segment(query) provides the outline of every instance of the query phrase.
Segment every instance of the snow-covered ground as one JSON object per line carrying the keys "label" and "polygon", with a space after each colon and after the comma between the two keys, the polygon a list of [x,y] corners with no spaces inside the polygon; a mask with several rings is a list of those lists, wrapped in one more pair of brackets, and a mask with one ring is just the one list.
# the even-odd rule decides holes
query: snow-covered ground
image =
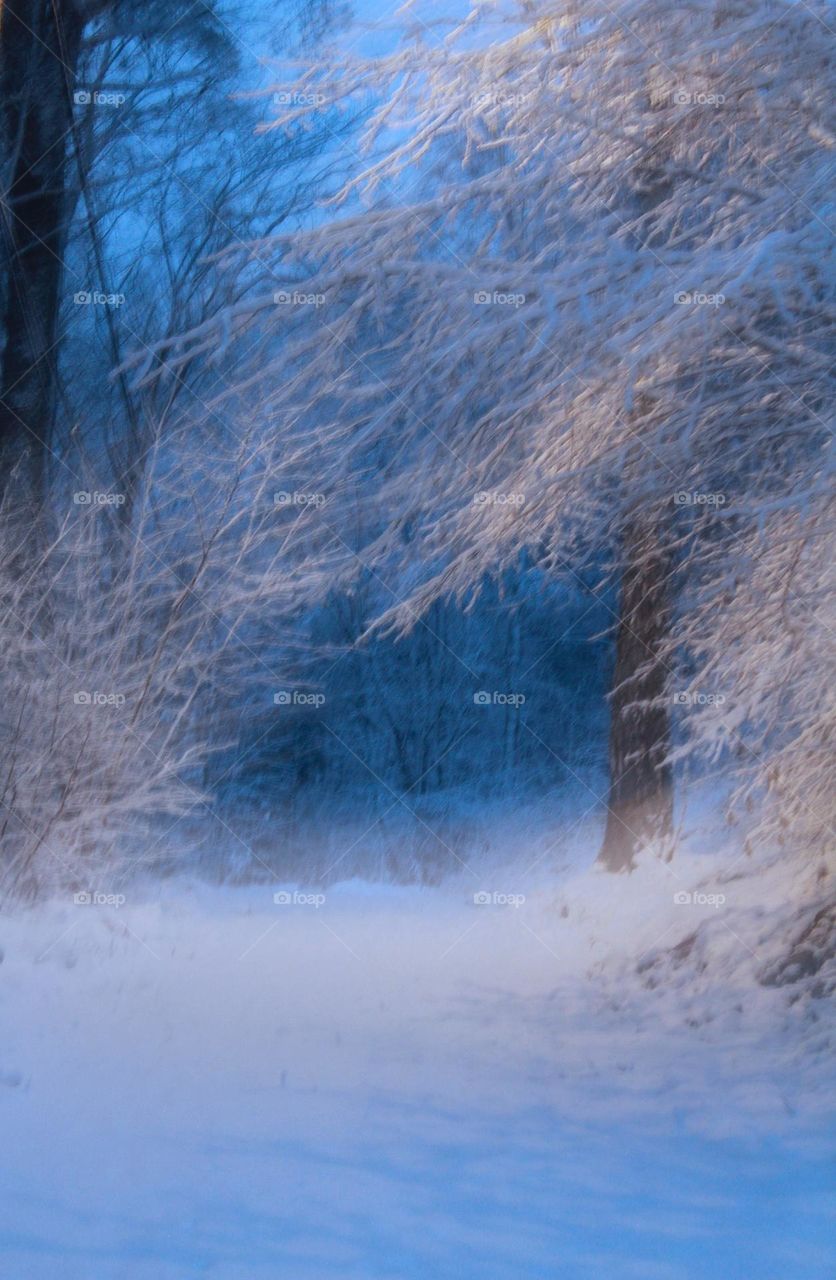
{"label": "snow-covered ground", "polygon": [[555,1280],[714,1280],[824,1280],[832,1276],[832,1114],[828,1109],[830,1035],[822,1000],[754,981],[776,946],[792,889],[780,863],[756,875],[725,852],[680,855],[672,868],[651,860],[628,878],[581,868],[494,870],[483,881],[469,872],[436,888],[369,885],[211,887],[179,879],[118,888],[126,902],[79,905],[66,898],[0,918],[0,1112],[4,1137],[0,1233],[3,1280],[327,1280]]}

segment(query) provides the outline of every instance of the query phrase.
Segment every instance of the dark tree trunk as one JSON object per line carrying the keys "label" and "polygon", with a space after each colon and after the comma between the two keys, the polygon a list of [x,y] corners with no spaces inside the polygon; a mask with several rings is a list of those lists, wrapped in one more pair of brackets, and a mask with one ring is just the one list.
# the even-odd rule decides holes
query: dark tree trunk
{"label": "dark tree trunk", "polygon": [[6,488],[11,470],[16,470],[16,494],[25,503],[38,496],[51,434],[56,391],[57,327],[65,245],[66,171],[68,141],[73,119],[73,96],[83,20],[73,0],[0,0],[0,109],[2,116],[3,178],[3,245],[7,275],[2,318],[4,345],[0,375],[0,488]]}
{"label": "dark tree trunk", "polygon": [[610,782],[606,831],[599,859],[611,871],[632,870],[638,849],[652,841],[668,842],[672,833],[673,801],[671,768],[666,759],[670,745],[670,719],[666,696],[666,670],[661,659],[661,649],[669,627],[670,610],[668,588],[670,561],[661,548],[655,527],[638,518],[629,525],[624,537],[624,558],[611,706],[609,758]]}

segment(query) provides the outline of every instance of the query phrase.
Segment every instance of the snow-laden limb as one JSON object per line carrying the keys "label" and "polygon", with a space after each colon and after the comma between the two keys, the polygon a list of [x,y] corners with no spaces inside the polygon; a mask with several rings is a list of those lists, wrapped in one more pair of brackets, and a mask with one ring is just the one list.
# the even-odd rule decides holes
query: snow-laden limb
{"label": "snow-laden limb", "polygon": [[88,884],[127,838],[155,829],[157,858],[178,817],[205,809],[204,766],[209,756],[235,741],[234,714],[248,703],[272,708],[274,694],[294,679],[292,619],[305,596],[299,578],[305,564],[309,581],[326,531],[319,521],[318,495],[297,494],[293,486],[295,458],[257,414],[245,429],[224,434],[216,420],[159,424],[129,516],[125,491],[91,471],[71,475],[74,488],[56,496],[56,524],[38,560],[21,566],[21,527],[14,511],[0,510],[3,570],[0,576],[0,633],[4,655],[2,693],[5,751],[0,790],[0,891],[33,896],[55,885]]}
{"label": "snow-laden limb", "polygon": [[694,662],[686,695],[691,737],[681,750],[683,756],[696,752],[709,759],[723,758],[729,774],[728,742],[735,744],[731,773],[739,782],[731,807],[748,812],[749,844],[782,845],[811,857],[817,851],[829,857],[833,847],[833,763],[836,716],[836,585],[833,560],[833,501],[829,511],[821,501],[802,513],[792,510],[769,513],[762,526],[740,538],[740,560],[724,574],[711,573],[679,628]]}
{"label": "snow-laden limb", "polygon": [[[639,512],[672,554],[680,602],[675,641],[667,655],[675,695],[680,664],[701,655],[703,679],[734,672],[746,712],[728,722],[724,742],[751,762],[757,786],[766,784],[772,751],[820,732],[806,688],[816,675],[797,667],[796,715],[777,723],[770,690],[782,679],[788,609],[773,617],[750,599],[744,586],[754,564],[773,574],[819,662],[825,631],[796,594],[791,524],[801,520],[815,541],[828,533],[829,357],[833,310],[828,156],[834,140],[826,91],[831,42],[822,5],[698,3],[672,10],[657,0],[627,0],[605,9],[584,3],[481,5],[446,30],[414,22],[402,46],[377,58],[336,54],[305,67],[278,128],[322,107],[368,110],[364,162],[341,195],[348,211],[306,231],[228,253],[223,269],[252,271],[267,255],[280,280],[294,280],[290,303],[238,307],[216,324],[214,334],[246,335],[252,349],[240,383],[265,388],[266,406],[299,443],[311,474],[334,496],[328,523],[361,564],[402,570],[402,592],[379,623],[404,629],[441,594],[468,600],[484,577],[533,547],[543,564],[571,575],[590,554],[617,564],[624,530]],[[357,544],[353,476],[362,487],[372,475],[380,515]],[[805,748],[800,758],[814,773],[786,779],[796,798],[827,788],[820,755]],[[728,626],[751,638],[750,656],[735,663],[728,653]],[[212,330],[182,337],[181,356],[212,350]],[[691,739],[699,749],[708,743],[702,727]],[[723,610],[704,606],[722,591]],[[817,831],[833,824],[828,806]],[[682,710],[684,728],[699,719]]]}

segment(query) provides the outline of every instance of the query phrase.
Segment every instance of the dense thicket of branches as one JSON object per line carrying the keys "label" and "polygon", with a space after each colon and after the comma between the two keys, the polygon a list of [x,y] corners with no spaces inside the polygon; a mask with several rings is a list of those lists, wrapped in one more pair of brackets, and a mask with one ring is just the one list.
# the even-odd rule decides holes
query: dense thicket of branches
{"label": "dense thicket of branches", "polygon": [[[0,52],[4,92],[3,149],[2,498],[0,509],[0,588],[4,665],[0,690],[4,751],[0,773],[0,881],[18,894],[84,875],[107,860],[122,837],[201,803],[206,757],[229,743],[229,726],[218,722],[218,708],[241,701],[246,629],[267,613],[284,619],[296,605],[281,538],[277,541],[270,478],[282,443],[258,421],[234,430],[206,401],[225,371],[182,370],[165,386],[136,394],[114,370],[124,355],[247,294],[246,282],[220,298],[206,258],[232,238],[273,230],[311,203],[300,165],[323,149],[323,134],[255,140],[264,104],[235,98],[243,72],[230,12],[223,5],[21,2],[0,9]],[[285,36],[299,40],[298,14],[287,11]]]}
{"label": "dense thicket of branches", "polygon": [[[147,814],[186,812],[204,788],[267,795],[270,809],[306,794],[318,805],[380,786],[402,795],[461,788],[474,759],[479,786],[546,787],[605,753],[601,680],[605,656],[611,668],[608,820],[602,856],[611,869],[630,868],[642,847],[672,854],[674,777],[688,759],[732,775],[751,838],[808,856],[824,849],[834,821],[829,770],[832,494],[829,405],[833,305],[828,193],[830,40],[823,5],[703,0],[672,10],[659,0],[622,0],[613,6],[509,2],[475,6],[463,20],[412,22],[400,45],[369,57],[311,50],[263,99],[239,66],[225,9],[110,4],[84,12],[78,51],[60,86],[69,128],[56,155],[61,213],[51,216],[63,263],[37,307],[52,352],[35,420],[3,459],[5,481],[39,439],[38,541],[19,526],[20,492],[6,482],[3,513],[5,638],[11,657],[4,715],[11,745],[4,769],[6,864],[15,883],[36,882],[44,848],[74,865]],[[6,120],[6,218],[21,222],[12,124],[26,104],[16,98]],[[35,331],[6,307],[5,353]],[[300,691],[319,691],[340,723],[312,717]],[[310,216],[314,196],[335,193],[341,208]],[[489,721],[473,698],[485,691],[502,712]],[[586,698],[591,750],[574,729]],[[612,638],[582,657],[578,645],[607,630]],[[76,704],[75,691],[125,699]],[[10,248],[4,268],[13,282],[20,250]]]}
{"label": "dense thicket of branches", "polygon": [[[808,590],[832,536],[829,381],[833,305],[828,201],[829,103],[822,89],[833,57],[823,8],[708,0],[675,10],[654,0],[629,0],[603,12],[587,4],[477,6],[463,23],[416,24],[396,52],[370,58],[335,56],[306,66],[276,127],[291,127],[320,103],[374,103],[365,137],[369,158],[341,194],[371,206],[272,244],[274,270],[301,298],[320,297],[322,306],[286,308],[278,317],[288,337],[275,366],[271,406],[306,447],[308,483],[331,494],[329,527],[339,529],[347,574],[355,555],[380,571],[401,572],[406,590],[380,622],[404,630],[439,597],[469,598],[483,578],[532,548],[544,568],[571,575],[597,555],[634,581],[613,698],[612,808],[632,811],[627,839],[604,851],[611,865],[630,865],[636,845],[667,826],[664,773],[673,754],[666,717],[673,706],[686,742],[675,753],[724,751],[724,767],[742,771],[742,796],[761,798],[760,836],[786,837],[809,854],[833,825],[822,735],[832,696],[819,682],[830,652],[829,595]],[[359,547],[352,535],[351,477],[372,476],[384,518]],[[265,293],[262,305],[229,310],[225,329],[267,338],[276,309]],[[211,326],[192,332],[183,358],[214,346]],[[660,563],[669,624],[660,628]],[[655,757],[656,795],[641,763]],[[637,607],[651,592],[659,607]]]}

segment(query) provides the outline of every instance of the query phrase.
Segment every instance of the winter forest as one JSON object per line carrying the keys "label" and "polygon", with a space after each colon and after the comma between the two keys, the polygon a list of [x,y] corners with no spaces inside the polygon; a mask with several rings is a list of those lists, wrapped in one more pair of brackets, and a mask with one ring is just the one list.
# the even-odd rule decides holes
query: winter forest
{"label": "winter forest", "polygon": [[413,0],[0,0],[0,627],[2,631],[0,797],[0,1280],[827,1280],[836,1274],[834,1124],[836,591],[832,430],[835,9],[812,0]]}

